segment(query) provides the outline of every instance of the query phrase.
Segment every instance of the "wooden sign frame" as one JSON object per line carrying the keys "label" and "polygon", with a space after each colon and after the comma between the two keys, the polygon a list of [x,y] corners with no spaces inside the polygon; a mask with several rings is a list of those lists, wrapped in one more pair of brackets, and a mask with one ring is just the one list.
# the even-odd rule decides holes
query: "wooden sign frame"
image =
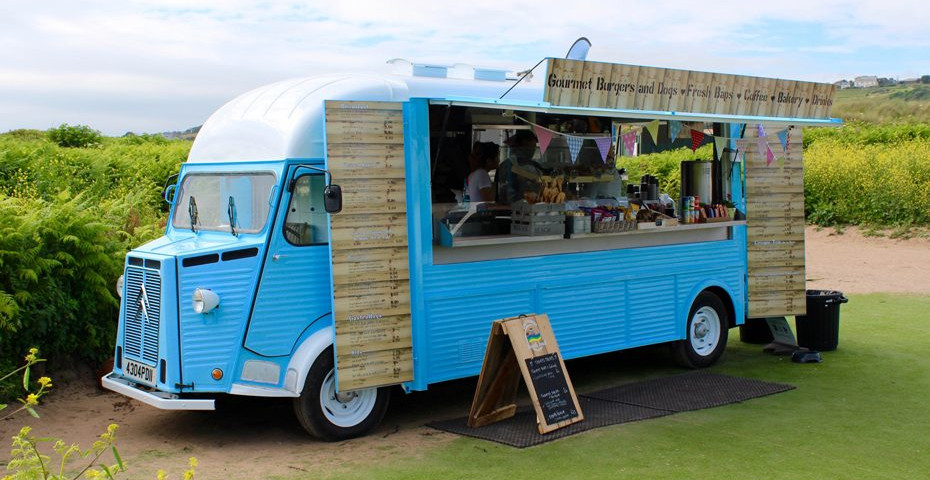
{"label": "wooden sign frame", "polygon": [[333,314],[335,333],[335,363],[339,392],[397,384],[413,380],[412,335],[408,238],[408,222],[406,210],[405,152],[403,122],[403,104],[398,102],[325,101],[327,163],[334,182],[342,186],[344,195],[342,212],[330,216],[332,231]]}
{"label": "wooden sign frame", "polygon": [[[584,420],[577,396],[567,372],[548,318],[545,314],[528,314],[494,321],[489,338],[484,361],[468,419],[468,426],[473,428],[486,425],[512,417],[516,411],[515,401],[522,376],[536,413],[538,430],[541,435]],[[538,387],[544,387],[546,391],[539,391]]]}
{"label": "wooden sign frame", "polygon": [[548,58],[543,100],[555,106],[634,110],[687,112],[696,114],[739,115],[812,119],[828,119],[834,102],[836,87],[831,84],[694,71],[556,58]]}

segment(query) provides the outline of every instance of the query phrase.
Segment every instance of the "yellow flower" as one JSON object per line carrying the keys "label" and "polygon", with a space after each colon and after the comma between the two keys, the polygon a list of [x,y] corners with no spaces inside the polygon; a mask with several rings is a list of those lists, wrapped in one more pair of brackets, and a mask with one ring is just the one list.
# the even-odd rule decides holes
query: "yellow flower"
{"label": "yellow flower", "polygon": [[43,387],[47,388],[52,386],[51,381],[52,380],[48,377],[44,376],[38,379],[38,381],[39,385]]}
{"label": "yellow flower", "polygon": [[168,476],[166,471],[162,469],[161,469],[156,472],[157,477],[157,480],[165,480],[169,477]]}
{"label": "yellow flower", "polygon": [[194,471],[190,470],[184,472],[184,480],[193,480],[194,478]]}
{"label": "yellow flower", "polygon": [[198,462],[196,458],[194,457],[190,457],[189,460],[189,465],[191,468],[195,468],[198,467]]}
{"label": "yellow flower", "polygon": [[99,471],[94,469],[91,469],[86,472],[89,479],[92,479],[99,478],[101,475]]}
{"label": "yellow flower", "polygon": [[37,405],[38,403],[38,397],[35,393],[31,393],[27,396],[26,401],[26,405]]}

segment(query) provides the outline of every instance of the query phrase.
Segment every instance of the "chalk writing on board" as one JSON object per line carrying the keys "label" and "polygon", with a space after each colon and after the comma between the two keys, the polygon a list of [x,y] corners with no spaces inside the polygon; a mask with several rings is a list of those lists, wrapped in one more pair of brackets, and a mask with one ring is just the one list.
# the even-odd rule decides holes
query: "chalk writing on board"
{"label": "chalk writing on board", "polygon": [[551,353],[546,355],[530,358],[525,360],[546,424],[551,425],[578,417],[579,413],[576,409],[557,353]]}

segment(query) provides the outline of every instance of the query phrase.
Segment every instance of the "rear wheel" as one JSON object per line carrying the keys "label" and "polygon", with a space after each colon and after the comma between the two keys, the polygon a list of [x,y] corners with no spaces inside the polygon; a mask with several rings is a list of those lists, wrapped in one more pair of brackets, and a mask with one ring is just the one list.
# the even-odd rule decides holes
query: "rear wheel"
{"label": "rear wheel", "polygon": [[725,306],[718,296],[708,291],[700,293],[691,307],[688,317],[686,339],[672,343],[672,348],[674,359],[680,365],[687,368],[702,368],[712,365],[722,356],[727,342],[729,322]]}
{"label": "rear wheel", "polygon": [[300,397],[294,399],[294,408],[296,416],[305,430],[316,437],[328,441],[337,441],[361,436],[369,432],[379,424],[387,410],[390,393],[388,387],[362,389],[354,391],[337,392],[332,348],[328,348],[318,357],[309,371]]}

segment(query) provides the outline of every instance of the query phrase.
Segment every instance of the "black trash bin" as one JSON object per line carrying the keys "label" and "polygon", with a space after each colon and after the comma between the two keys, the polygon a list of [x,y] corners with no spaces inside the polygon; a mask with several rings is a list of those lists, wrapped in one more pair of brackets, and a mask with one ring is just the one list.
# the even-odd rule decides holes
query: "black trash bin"
{"label": "black trash bin", "polygon": [[840,313],[840,304],[845,303],[849,300],[840,291],[812,290],[806,290],[806,304],[807,314],[795,317],[797,339],[798,345],[814,350],[823,351],[837,350]]}

